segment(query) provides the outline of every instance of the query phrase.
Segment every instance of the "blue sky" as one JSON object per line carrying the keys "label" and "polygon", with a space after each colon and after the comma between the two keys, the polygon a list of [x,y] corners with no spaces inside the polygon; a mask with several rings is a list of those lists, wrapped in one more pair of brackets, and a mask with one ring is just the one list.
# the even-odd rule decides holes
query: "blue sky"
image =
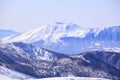
{"label": "blue sky", "polygon": [[27,30],[39,27],[45,24],[50,24],[56,22],[58,22],[75,23],[81,26],[82,27],[106,27],[111,26],[120,25],[120,0],[0,0],[0,29],[9,29],[20,32],[27,31]]}

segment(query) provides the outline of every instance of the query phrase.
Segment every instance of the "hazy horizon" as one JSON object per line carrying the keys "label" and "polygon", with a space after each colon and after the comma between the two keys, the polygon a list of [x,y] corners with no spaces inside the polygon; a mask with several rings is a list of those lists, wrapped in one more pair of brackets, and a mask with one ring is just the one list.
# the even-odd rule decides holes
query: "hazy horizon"
{"label": "hazy horizon", "polygon": [[8,29],[13,30],[18,32],[22,32],[26,31],[30,29],[34,29],[46,24],[51,24],[55,22],[74,23],[82,27],[101,27],[116,26],[120,25],[120,4],[119,6],[120,0],[81,0],[42,0],[0,0],[0,29]]}

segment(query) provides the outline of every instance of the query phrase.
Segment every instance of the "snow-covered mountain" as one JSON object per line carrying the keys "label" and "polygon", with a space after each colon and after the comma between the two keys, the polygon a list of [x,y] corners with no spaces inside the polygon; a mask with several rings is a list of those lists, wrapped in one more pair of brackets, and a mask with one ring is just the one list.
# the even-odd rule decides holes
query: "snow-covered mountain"
{"label": "snow-covered mountain", "polygon": [[7,37],[11,35],[18,34],[17,32],[10,30],[6,30],[0,29],[0,39]]}
{"label": "snow-covered mountain", "polygon": [[[84,35],[85,33],[86,32],[82,30],[80,31],[78,29],[80,29],[78,28],[80,27],[75,24],[69,23],[71,24],[60,23],[58,22],[54,24],[41,26],[40,28],[29,31],[22,34],[18,36],[19,35],[15,36],[8,37],[4,39],[3,38],[3,42],[10,40],[9,42],[13,42],[20,41],[27,42],[29,43],[41,40],[48,40],[52,42],[55,42],[59,39],[63,37],[76,37],[74,36],[78,37],[78,36],[82,37],[86,36]],[[81,32],[81,34],[79,34],[77,33]],[[76,29],[77,30],[79,31],[77,31],[76,33]]]}
{"label": "snow-covered mountain", "polygon": [[120,52],[120,26],[109,27],[105,28],[83,28],[75,24],[71,23],[65,23],[57,22],[55,23],[50,25],[46,25],[42,26],[37,29],[31,30],[27,32],[23,33],[19,35],[15,35],[7,37],[1,40],[2,43],[18,42],[31,43],[35,45],[35,46],[39,46],[46,49],[54,51],[59,53],[63,53],[66,54],[66,53],[70,54],[74,54],[82,52],[98,50],[109,50],[116,51]]}

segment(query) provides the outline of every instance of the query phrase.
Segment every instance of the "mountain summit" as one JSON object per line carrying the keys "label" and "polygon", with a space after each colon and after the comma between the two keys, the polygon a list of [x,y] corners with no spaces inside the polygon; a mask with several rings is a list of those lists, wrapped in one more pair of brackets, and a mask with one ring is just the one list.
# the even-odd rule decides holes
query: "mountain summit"
{"label": "mountain summit", "polygon": [[120,26],[116,26],[104,28],[83,28],[77,25],[72,23],[68,23],[56,22],[57,23],[45,25],[33,30],[31,30],[27,32],[23,33],[19,35],[15,35],[4,38],[1,40],[3,44],[4,43],[17,42],[32,43],[33,45],[42,47],[46,49],[61,53],[74,54],[87,51],[100,50],[105,50],[120,51]]}
{"label": "mountain summit", "polygon": [[59,39],[63,37],[76,37],[74,36],[78,37],[76,36],[82,37],[83,34],[82,33],[82,32],[84,33],[82,30],[81,32],[80,30],[81,34],[76,33],[79,32],[79,31],[80,27],[77,25],[72,23],[66,24],[67,23],[56,22],[56,23],[49,25],[45,25],[40,27],[36,29],[31,30],[22,34],[15,36],[8,37],[3,39],[3,42],[16,42],[18,41],[29,42],[29,43],[41,40],[49,40],[47,39],[51,40],[51,38],[53,43],[55,41],[53,40]]}

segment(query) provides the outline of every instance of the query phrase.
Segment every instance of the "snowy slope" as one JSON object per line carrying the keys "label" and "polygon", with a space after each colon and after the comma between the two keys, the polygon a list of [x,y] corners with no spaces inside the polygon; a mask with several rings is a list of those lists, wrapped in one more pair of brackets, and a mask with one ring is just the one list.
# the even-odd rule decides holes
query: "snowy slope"
{"label": "snowy slope", "polygon": [[0,80],[16,80],[7,76],[3,75],[0,74]]}
{"label": "snowy slope", "polygon": [[21,79],[25,79],[34,78],[32,77],[22,73],[17,72],[7,68],[4,66],[5,67],[1,66],[0,67],[0,80],[12,80]]}
{"label": "snowy slope", "polygon": [[56,22],[56,23],[49,25],[45,25],[40,27],[40,28],[28,31],[28,32],[23,33],[19,35],[15,35],[13,36],[7,37],[1,40],[2,42],[2,43],[19,42],[31,43],[35,45],[35,46],[39,46],[43,48],[51,50],[57,52],[67,54],[74,54],[82,52],[97,50],[105,50],[109,48],[109,50],[112,49],[116,49],[117,47],[117,50],[111,50],[114,51],[120,51],[120,26],[117,26],[105,28],[83,28],[75,24],[71,23],[66,23]]}
{"label": "snowy slope", "polygon": [[54,77],[56,78],[51,78],[39,79],[35,79],[38,80],[112,80],[110,79],[99,78],[95,78],[85,77]]}
{"label": "snowy slope", "polygon": [[[80,77],[60,77],[56,78],[50,78],[36,79],[28,78],[30,79],[21,79],[24,80],[112,80],[110,79],[98,78],[94,78]],[[22,80],[20,79],[10,78],[10,77],[3,75],[0,74],[1,79],[0,80]]]}

